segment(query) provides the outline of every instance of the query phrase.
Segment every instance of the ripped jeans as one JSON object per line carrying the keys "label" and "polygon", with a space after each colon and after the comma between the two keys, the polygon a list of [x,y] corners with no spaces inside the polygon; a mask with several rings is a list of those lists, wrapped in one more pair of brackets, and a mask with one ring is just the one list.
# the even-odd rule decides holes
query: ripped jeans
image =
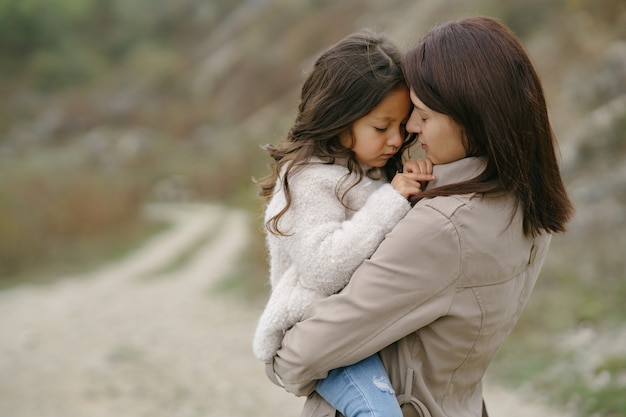
{"label": "ripped jeans", "polygon": [[378,354],[375,354],[353,365],[332,370],[325,379],[318,381],[316,391],[329,403],[346,417],[402,417],[402,413],[386,371]]}

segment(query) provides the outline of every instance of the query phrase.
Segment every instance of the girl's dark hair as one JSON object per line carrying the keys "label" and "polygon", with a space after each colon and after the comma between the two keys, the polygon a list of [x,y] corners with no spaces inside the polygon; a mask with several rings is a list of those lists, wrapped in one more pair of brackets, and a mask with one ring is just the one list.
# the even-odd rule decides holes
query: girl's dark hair
{"label": "girl's dark hair", "polygon": [[[260,186],[260,195],[269,200],[274,193],[276,182],[280,182],[286,198],[286,206],[266,223],[266,227],[272,233],[283,234],[278,227],[278,222],[291,205],[289,177],[307,165],[312,157],[320,158],[325,163],[332,164],[338,161],[345,161],[349,172],[345,180],[354,172],[358,179],[352,186],[362,179],[364,174],[352,151],[342,146],[339,139],[340,133],[349,130],[355,121],[366,115],[391,92],[400,86],[407,88],[401,68],[402,53],[384,36],[368,30],[362,30],[346,37],[322,53],[314,64],[303,85],[296,119],[285,140],[276,146],[266,144],[265,148],[273,160],[271,174],[255,182]],[[402,171],[402,154],[416,138],[408,136],[396,155],[382,168],[382,175],[390,179],[398,171]],[[340,197],[339,188],[341,181],[337,189],[337,196],[342,201],[346,191]]]}
{"label": "girl's dark hair", "polygon": [[542,85],[534,67],[522,44],[511,31],[498,21],[487,17],[475,16],[449,22],[430,30],[415,47],[403,57],[403,69],[409,86],[424,104],[434,111],[445,114],[462,127],[464,145],[468,156],[483,156],[487,159],[486,169],[477,177],[465,182],[425,191],[421,198],[474,192],[486,195],[513,193],[523,211],[523,229],[525,234],[534,236],[544,230],[548,232],[563,232],[574,211],[563,184],[556,156],[556,140],[550,124]]}

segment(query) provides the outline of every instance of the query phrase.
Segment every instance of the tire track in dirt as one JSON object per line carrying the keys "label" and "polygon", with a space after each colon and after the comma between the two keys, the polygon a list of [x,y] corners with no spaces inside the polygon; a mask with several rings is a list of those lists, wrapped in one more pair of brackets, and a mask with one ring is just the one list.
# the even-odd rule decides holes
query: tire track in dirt
{"label": "tire track in dirt", "polygon": [[[48,286],[18,288],[0,293],[0,417],[103,417],[218,416],[223,417],[297,415],[301,401],[270,384],[263,373],[262,365],[251,355],[250,340],[258,312],[234,297],[215,294],[210,288],[226,274],[248,242],[249,232],[247,217],[243,212],[208,206],[165,207],[152,207],[151,215],[174,221],[173,228],[149,242],[128,259],[87,275],[65,279]],[[150,272],[161,269],[204,235],[218,231],[219,235],[198,250],[193,258],[181,268],[164,276],[150,277]]]}

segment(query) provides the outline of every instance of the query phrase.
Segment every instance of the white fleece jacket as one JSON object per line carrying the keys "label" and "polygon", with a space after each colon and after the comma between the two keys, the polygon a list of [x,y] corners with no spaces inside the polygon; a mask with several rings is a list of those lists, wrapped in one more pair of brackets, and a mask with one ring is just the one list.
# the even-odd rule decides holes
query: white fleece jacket
{"label": "white fleece jacket", "polygon": [[[270,279],[272,291],[266,306],[259,320],[253,342],[253,352],[260,360],[270,361],[281,345],[284,332],[300,320],[306,308],[315,300],[338,292],[346,285],[355,269],[374,252],[385,236],[410,209],[410,203],[386,181],[365,177],[349,191],[344,201],[349,208],[344,207],[337,197],[337,185],[349,171],[343,165],[321,163],[308,166],[290,178],[289,184],[292,197],[291,207],[280,220],[279,226],[286,236],[279,236],[266,232],[270,263]],[[285,194],[278,183],[276,191],[266,208],[265,217],[266,221],[285,207]],[[348,181],[339,191],[339,197],[352,181]]]}

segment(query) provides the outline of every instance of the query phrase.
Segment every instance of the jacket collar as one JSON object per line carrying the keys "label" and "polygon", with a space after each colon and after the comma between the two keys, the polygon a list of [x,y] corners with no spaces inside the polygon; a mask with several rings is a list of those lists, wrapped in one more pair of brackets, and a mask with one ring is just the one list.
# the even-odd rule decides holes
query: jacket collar
{"label": "jacket collar", "polygon": [[433,175],[437,178],[428,184],[428,189],[430,189],[461,182],[472,179],[481,173],[486,168],[486,158],[482,157],[468,157],[446,164],[434,165],[433,170]]}

